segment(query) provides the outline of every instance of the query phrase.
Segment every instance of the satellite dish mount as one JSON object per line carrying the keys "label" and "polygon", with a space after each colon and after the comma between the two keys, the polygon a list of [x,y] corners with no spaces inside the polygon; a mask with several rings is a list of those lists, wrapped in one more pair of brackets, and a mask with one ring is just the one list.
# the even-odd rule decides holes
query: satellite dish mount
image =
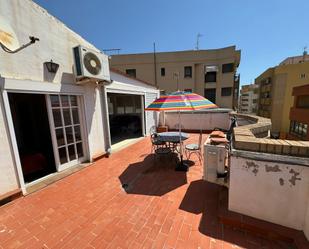
{"label": "satellite dish mount", "polygon": [[29,37],[30,41],[29,42],[14,50],[12,50],[7,47],[2,43],[0,41],[0,45],[3,50],[8,53],[12,53],[10,54],[16,53],[35,43],[36,41],[40,41],[38,40],[40,39],[33,36],[31,36]]}

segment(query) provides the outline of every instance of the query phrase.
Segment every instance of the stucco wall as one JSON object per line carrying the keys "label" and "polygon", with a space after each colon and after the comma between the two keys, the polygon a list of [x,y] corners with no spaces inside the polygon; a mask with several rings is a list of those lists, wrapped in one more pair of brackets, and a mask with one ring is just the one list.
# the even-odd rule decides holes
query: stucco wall
{"label": "stucco wall", "polygon": [[308,223],[305,227],[305,220],[308,221],[308,217],[309,179],[309,167],[297,165],[289,163],[276,163],[265,160],[253,160],[235,156],[231,156],[231,160],[229,198],[229,209],[250,216],[299,230],[304,230],[306,226],[307,238],[308,236]]}
{"label": "stucco wall", "polygon": [[85,102],[85,118],[86,122],[87,130],[86,138],[88,139],[90,159],[94,157],[102,155],[105,151],[104,129],[102,121],[103,121],[102,113],[101,109],[102,97],[99,86],[96,86],[92,84],[89,84],[85,86],[84,100]]}
{"label": "stucco wall", "polygon": [[[201,112],[193,113],[181,113],[181,125],[183,129],[190,130],[200,130],[200,129],[209,131],[215,128],[228,129],[230,124],[229,113],[228,111],[226,112],[211,112],[199,113]],[[165,112],[165,124],[171,129],[178,129],[179,120],[177,112]]]}
{"label": "stucco wall", "polygon": [[[16,34],[21,46],[29,41],[29,36],[33,36],[37,37],[41,40],[16,54],[9,54],[0,49],[0,73],[2,77],[7,78],[29,79],[39,81],[47,81],[57,83],[75,83],[73,73],[73,60],[72,47],[82,44],[87,47],[97,50],[94,46],[75,33],[58,20],[49,14],[42,8],[30,0],[0,0],[0,16],[12,27]],[[43,63],[52,60],[60,65],[58,71],[55,75],[48,73]]]}
{"label": "stucco wall", "polygon": [[5,122],[5,114],[3,106],[3,100],[1,94],[0,97],[0,195],[2,195],[10,191],[12,191],[18,188],[18,184],[16,176],[17,175],[15,169],[14,163],[11,150],[10,147],[7,126]]}

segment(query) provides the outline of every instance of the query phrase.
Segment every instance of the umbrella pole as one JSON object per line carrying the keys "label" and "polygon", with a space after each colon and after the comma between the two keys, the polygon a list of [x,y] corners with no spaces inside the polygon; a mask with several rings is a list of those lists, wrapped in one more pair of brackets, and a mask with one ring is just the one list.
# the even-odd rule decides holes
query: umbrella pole
{"label": "umbrella pole", "polygon": [[179,133],[180,149],[180,161],[177,166],[176,169],[176,171],[186,171],[188,170],[188,166],[183,162],[183,152],[181,136],[181,123],[180,112],[178,109],[178,117],[179,129]]}

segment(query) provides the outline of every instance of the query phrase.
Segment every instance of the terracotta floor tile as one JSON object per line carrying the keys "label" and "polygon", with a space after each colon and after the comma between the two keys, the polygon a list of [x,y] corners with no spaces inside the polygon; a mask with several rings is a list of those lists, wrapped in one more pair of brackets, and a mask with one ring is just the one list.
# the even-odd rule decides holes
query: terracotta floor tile
{"label": "terracotta floor tile", "polygon": [[[285,244],[276,243],[222,226],[218,220],[218,203],[221,187],[202,181],[203,169],[197,159],[187,172],[176,172],[174,160],[155,160],[150,153],[150,138],[146,138],[112,155],[108,158],[104,158],[85,168],[54,183],[39,191],[15,200],[0,208],[0,248],[110,248],[114,249],[121,248],[177,248],[194,249],[255,247],[268,248],[284,248]],[[188,143],[198,141],[198,134],[191,134]],[[127,184],[127,188],[123,189],[123,184]]]}

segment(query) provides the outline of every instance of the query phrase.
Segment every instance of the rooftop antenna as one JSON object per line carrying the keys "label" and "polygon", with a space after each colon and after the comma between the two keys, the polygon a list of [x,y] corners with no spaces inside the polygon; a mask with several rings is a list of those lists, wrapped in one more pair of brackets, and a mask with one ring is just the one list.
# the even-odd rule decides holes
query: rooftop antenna
{"label": "rooftop antenna", "polygon": [[305,62],[308,52],[307,51],[307,46],[304,46],[303,57],[303,62]]}
{"label": "rooftop antenna", "polygon": [[195,49],[198,50],[199,50],[199,41],[200,37],[204,36],[203,35],[199,33],[198,32],[196,39],[196,45]]}
{"label": "rooftop antenna", "polygon": [[121,49],[122,48],[112,48],[110,49],[102,49],[102,51],[107,53],[110,52],[116,52],[118,55],[119,53]]}

